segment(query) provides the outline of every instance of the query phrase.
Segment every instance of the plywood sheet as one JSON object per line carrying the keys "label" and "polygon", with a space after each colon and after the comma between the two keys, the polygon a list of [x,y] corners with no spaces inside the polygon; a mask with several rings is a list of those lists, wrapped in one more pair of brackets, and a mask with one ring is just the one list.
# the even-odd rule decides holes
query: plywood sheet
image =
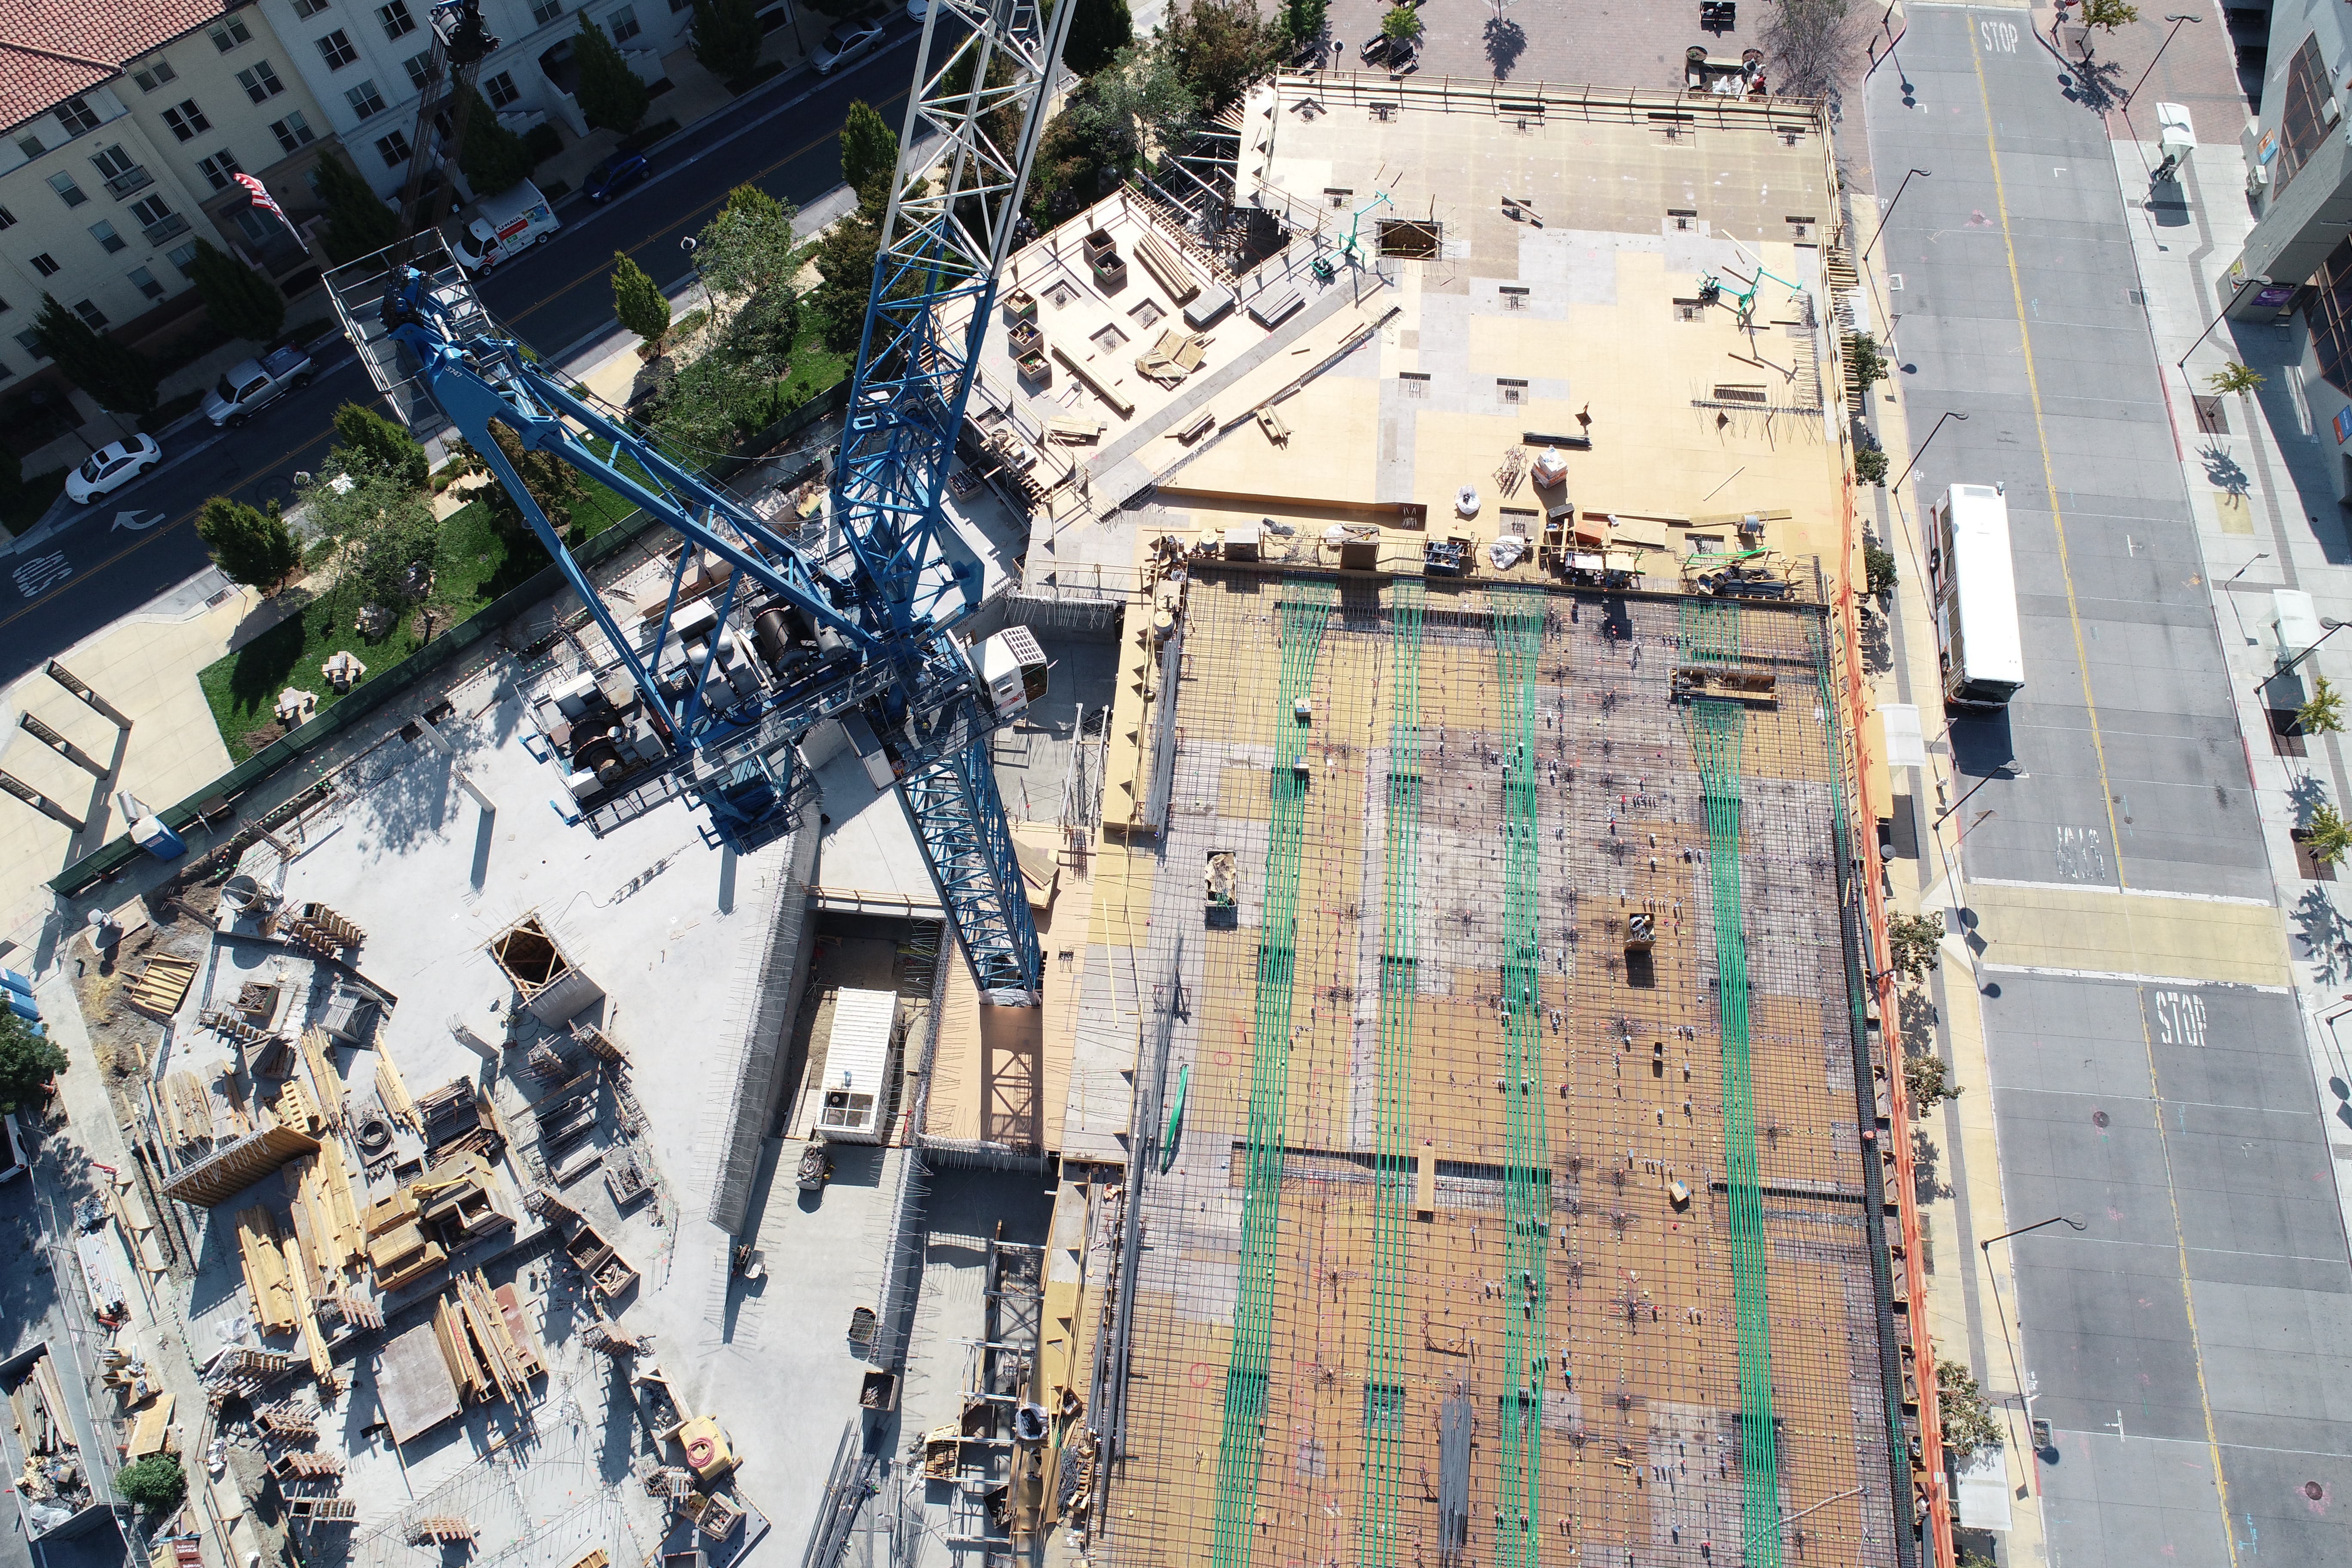
{"label": "plywood sheet", "polygon": [[433,1323],[422,1323],[388,1342],[381,1352],[375,1384],[379,1407],[396,1444],[404,1444],[459,1413],[458,1396]]}

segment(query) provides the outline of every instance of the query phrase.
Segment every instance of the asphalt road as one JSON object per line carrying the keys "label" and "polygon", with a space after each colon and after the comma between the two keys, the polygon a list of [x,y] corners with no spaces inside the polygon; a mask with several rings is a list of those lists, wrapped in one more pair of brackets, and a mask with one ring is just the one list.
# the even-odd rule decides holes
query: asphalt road
{"label": "asphalt road", "polygon": [[[625,251],[666,288],[683,280],[690,270],[678,241],[703,226],[730,190],[747,181],[804,208],[840,185],[837,132],[849,101],[863,97],[895,125],[904,111],[919,27],[900,18],[882,48],[827,79],[802,74],[697,125],[655,155],[656,174],[605,207],[573,199],[562,208],[562,232],[486,278],[479,293],[495,318],[542,353],[557,354],[614,325],[609,278],[614,252]],[[0,556],[0,682],[10,681],[121,616],[173,588],[211,563],[192,523],[208,498],[225,494],[253,503],[290,499],[294,472],[317,468],[330,445],[331,411],[345,401],[369,402],[375,395],[349,350],[323,351],[313,386],[263,411],[241,430],[215,432],[199,425],[167,444],[165,467],[90,508],[81,519],[30,549]]]}
{"label": "asphalt road", "polygon": [[[1895,393],[1905,400],[1923,497],[1958,480],[2006,485],[2029,682],[2004,718],[1952,725],[1955,766],[1973,783],[1963,854],[1967,876],[2168,897],[2273,901],[2275,896],[2138,282],[2105,126],[2064,64],[2039,45],[2026,10],[1917,6],[1896,58],[1868,83],[1868,125],[1878,169],[1924,168],[1891,217],[1881,252],[1899,285]],[[2047,973],[1987,972],[1980,996],[2010,1226],[2071,1215],[2084,1229],[2053,1226],[2012,1242],[2020,1299],[2007,1303],[2033,1413],[2055,1429],[2037,1472],[2052,1562],[2074,1565],[2333,1560],[2342,1542],[2303,1489],[2344,1487],[2352,1439],[2352,1288],[2324,1129],[2291,995],[2255,989]],[[1978,1369],[2006,1385],[2008,1352],[1985,1322]],[[1916,519],[1897,549],[1903,570],[1918,573]],[[1985,1268],[1963,1235],[1957,1266]]]}

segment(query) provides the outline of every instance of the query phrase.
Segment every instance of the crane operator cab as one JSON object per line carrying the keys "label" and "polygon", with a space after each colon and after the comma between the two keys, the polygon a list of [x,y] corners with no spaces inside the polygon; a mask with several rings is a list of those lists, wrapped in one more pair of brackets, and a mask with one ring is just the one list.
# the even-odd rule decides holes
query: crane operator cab
{"label": "crane operator cab", "polygon": [[1027,627],[1015,626],[988,637],[980,646],[976,663],[990,702],[1001,722],[1011,722],[1047,692],[1049,665],[1037,640]]}

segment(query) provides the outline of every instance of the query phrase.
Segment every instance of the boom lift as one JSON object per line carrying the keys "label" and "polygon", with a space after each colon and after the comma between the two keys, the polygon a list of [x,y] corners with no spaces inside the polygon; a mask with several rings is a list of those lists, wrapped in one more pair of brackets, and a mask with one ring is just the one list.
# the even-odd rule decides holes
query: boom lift
{"label": "boom lift", "polygon": [[[1015,626],[969,649],[953,630],[982,605],[982,566],[943,514],[943,495],[982,336],[1014,230],[1069,13],[1027,0],[935,0],[928,14],[832,491],[840,546],[822,551],[784,534],[548,374],[491,323],[467,281],[429,230],[414,261],[392,249],[338,269],[329,279],[339,314],[377,386],[411,426],[455,425],[514,500],[603,635],[584,675],[562,690],[566,767],[589,798],[654,803],[686,793],[710,814],[709,837],[741,850],[770,840],[792,822],[798,745],[819,730],[858,749],[877,784],[893,781],[982,994],[996,1005],[1033,1005],[1042,984],[1042,958],[991,760],[990,735],[1045,692],[1046,664],[1032,634]],[[598,591],[493,437],[493,424],[626,498],[681,539],[658,605]],[[971,313],[960,334],[940,332],[940,310],[968,300]],[[932,58],[943,11],[970,29]],[[990,123],[1019,126],[1013,146],[999,146]],[[915,152],[924,131],[942,139]]]}
{"label": "boom lift", "polygon": [[[401,197],[401,232],[405,237],[428,226],[428,216],[418,209],[427,175],[432,176],[437,193],[447,188],[446,167],[460,151],[475,96],[475,84],[481,63],[502,41],[489,33],[480,15],[480,0],[434,0],[428,16],[433,35],[412,142],[412,152]],[[453,92],[456,100],[448,111],[450,123],[446,137],[441,135],[436,121],[446,97]],[[430,215],[436,221],[444,211]]]}

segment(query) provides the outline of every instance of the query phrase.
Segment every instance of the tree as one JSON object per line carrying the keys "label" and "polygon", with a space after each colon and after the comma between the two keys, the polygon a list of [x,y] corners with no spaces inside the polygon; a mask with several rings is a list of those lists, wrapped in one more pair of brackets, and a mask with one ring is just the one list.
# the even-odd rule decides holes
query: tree
{"label": "tree", "polygon": [[1030,217],[1043,229],[1093,203],[1116,186],[1143,160],[1150,144],[1182,133],[1198,114],[1198,100],[1165,51],[1130,46],[1109,66],[1087,79],[1045,130],[1032,178]]}
{"label": "tree", "polygon": [[1889,467],[1888,456],[1882,447],[1856,447],[1853,463],[1855,477],[1859,481],[1875,486],[1883,486],[1886,481]]}
{"label": "tree", "polygon": [[2305,735],[2337,732],[2344,729],[2342,694],[2323,676],[2315,678],[2313,692],[2297,709],[2295,718],[2298,731]]}
{"label": "tree", "polygon": [[177,1458],[167,1453],[156,1453],[125,1466],[116,1473],[115,1490],[127,1500],[151,1513],[161,1514],[179,1505],[186,1491],[185,1475]]}
{"label": "tree", "polygon": [[11,1112],[44,1099],[49,1079],[68,1068],[66,1054],[10,1011],[0,1009],[0,1113]]}
{"label": "tree", "polygon": [[1923,978],[1935,963],[1946,928],[1938,916],[1895,914],[1889,917],[1888,928],[1892,966],[1900,974],[1914,981]]}
{"label": "tree", "polygon": [[[525,489],[559,536],[571,527],[572,507],[583,491],[579,475],[569,464],[543,450],[525,448],[517,434],[502,421],[493,421],[489,428],[499,453],[522,479]],[[527,543],[533,552],[544,552],[522,507],[501,482],[481,492],[489,508],[493,527],[511,551]]]}
{"label": "tree", "polygon": [[430,464],[423,448],[404,428],[362,405],[346,403],[331,417],[338,442],[330,461],[354,479],[380,478],[414,491],[423,492],[429,486]]}
{"label": "tree", "polygon": [[1423,32],[1423,26],[1416,10],[1411,5],[1400,5],[1392,7],[1383,16],[1381,30],[1382,36],[1393,41],[1409,45],[1417,44]]}
{"label": "tree", "polygon": [[1948,1068],[1941,1058],[1929,1051],[1905,1058],[1904,1074],[1911,1107],[1915,1111],[1924,1112],[1942,1101],[1958,1098],[1960,1089],[1950,1082]]}
{"label": "tree", "polygon": [[834,224],[820,240],[813,260],[822,280],[808,299],[808,314],[829,349],[837,353],[855,353],[859,347],[876,260],[880,214],[863,207]]}
{"label": "tree", "polygon": [[478,196],[506,191],[529,178],[537,162],[523,137],[504,127],[494,110],[476,89],[457,161],[466,180]]}
{"label": "tree", "polygon": [[1133,42],[1133,25],[1128,0],[1071,0],[1076,5],[1064,46],[1063,63],[1080,76],[1092,76]]}
{"label": "tree", "polygon": [[758,15],[758,0],[693,0],[692,46],[697,60],[716,76],[726,81],[747,76],[756,67],[765,34]]}
{"label": "tree", "polygon": [[[1896,558],[1882,545],[1873,542],[1864,545],[1864,560],[1866,592],[1874,595],[1883,595],[1893,590],[1898,582]],[[1885,454],[1881,452],[1882,480]]]}
{"label": "tree", "polygon": [[1770,61],[1781,95],[1837,100],[1843,85],[1852,78],[1855,56],[1870,21],[1853,11],[1847,0],[1780,0],[1771,6],[1759,40]]}
{"label": "tree", "polygon": [[1847,359],[1856,384],[1864,390],[1888,375],[1888,364],[1873,334],[1864,332],[1849,333],[1845,341]]}
{"label": "tree", "polygon": [[739,303],[765,289],[788,286],[797,268],[795,239],[793,224],[798,209],[748,184],[736,187],[699,236],[695,254],[696,267],[705,285],[715,293],[734,297]]}
{"label": "tree", "polygon": [[1260,17],[1252,0],[1192,0],[1189,6],[1170,16],[1162,29],[1164,44],[1180,76],[1199,101],[1202,114],[1211,119],[1240,100],[1248,87],[1273,70],[1289,50],[1283,24]]}
{"label": "tree", "polygon": [[2266,377],[2244,364],[2232,361],[2226,363],[2223,369],[2207,375],[2208,383],[2217,395],[2251,393],[2265,383]]}
{"label": "tree", "polygon": [[2087,0],[2080,17],[2081,24],[2086,27],[2098,27],[2112,34],[2116,28],[2137,23],[2140,18],[2140,13],[2126,0]]}
{"label": "tree", "polygon": [[35,326],[44,351],[67,378],[109,412],[143,421],[157,406],[158,371],[152,362],[96,330],[46,292]]}
{"label": "tree", "polygon": [[861,100],[849,103],[840,134],[841,163],[844,179],[852,190],[862,194],[876,178],[888,179],[895,172],[899,150],[897,135],[879,113]]}
{"label": "tree", "polygon": [[1965,1468],[1979,1451],[2000,1448],[2004,1441],[2004,1428],[1983,1397],[1977,1381],[1963,1363],[1940,1360],[1936,1367],[1939,1417],[1944,1447],[1956,1465]]}
{"label": "tree", "polygon": [[1310,44],[1319,52],[1328,26],[1328,0],[1286,0],[1284,26],[1295,52],[1304,52]]}
{"label": "tree", "polygon": [[398,219],[360,174],[331,152],[320,157],[317,165],[318,187],[331,220],[322,238],[330,258],[340,264],[383,249],[400,238]]}
{"label": "tree", "polygon": [[572,54],[579,75],[574,95],[586,122],[593,128],[610,129],[625,136],[635,131],[643,120],[651,100],[646,87],[630,68],[625,57],[600,26],[583,12]]}
{"label": "tree", "polygon": [[654,353],[657,353],[671,327],[671,308],[667,297],[647,273],[625,253],[616,251],[613,282],[616,318],[622,326],[640,336]]}
{"label": "tree", "polygon": [[217,495],[206,502],[196,524],[197,533],[207,547],[215,563],[232,581],[272,592],[299,563],[300,552],[273,500],[267,511]]}
{"label": "tree", "polygon": [[361,474],[324,475],[299,486],[297,495],[308,533],[331,547],[337,567],[336,593],[351,592],[362,605],[396,610],[425,597],[440,536],[428,496],[378,474]]}
{"label": "tree", "polygon": [[2299,837],[2315,861],[2323,865],[2337,864],[2352,850],[2352,828],[2333,805],[2322,804],[2314,807]]}
{"label": "tree", "polygon": [[195,255],[191,267],[192,279],[215,324],[231,336],[261,343],[274,339],[284,323],[286,299],[278,288],[258,272],[200,237],[194,241]]}

